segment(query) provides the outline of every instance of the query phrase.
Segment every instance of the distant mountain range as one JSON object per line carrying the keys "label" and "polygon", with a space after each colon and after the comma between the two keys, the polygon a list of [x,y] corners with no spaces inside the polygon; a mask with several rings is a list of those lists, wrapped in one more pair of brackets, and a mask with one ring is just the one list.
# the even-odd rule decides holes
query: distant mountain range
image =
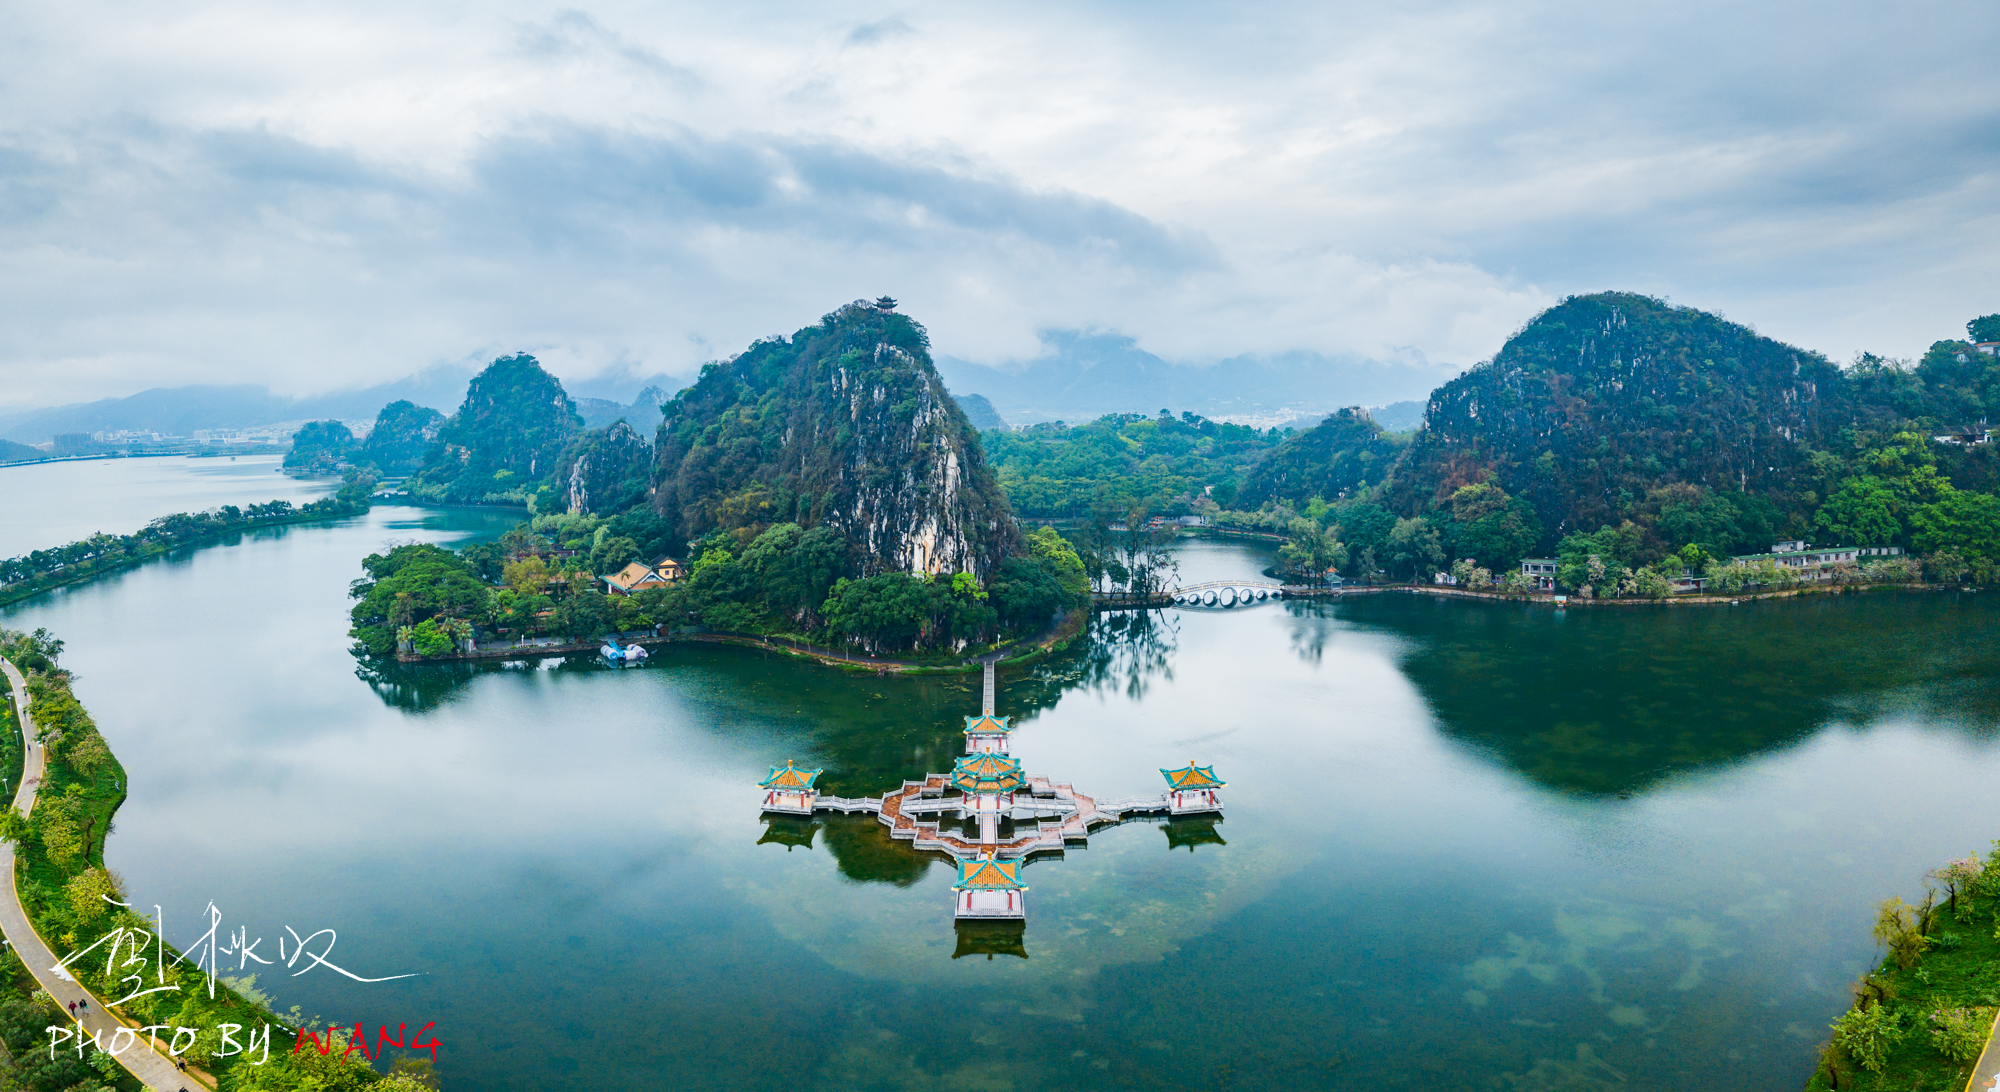
{"label": "distant mountain range", "polygon": [[[1026,362],[997,368],[943,355],[936,357],[939,372],[958,396],[981,395],[1004,419],[1017,425],[1062,419],[1076,424],[1113,412],[1190,411],[1210,418],[1268,425],[1315,418],[1349,405],[1379,405],[1423,399],[1429,391],[1462,370],[1455,366],[1388,364],[1299,352],[1268,356],[1241,355],[1206,366],[1173,363],[1138,347],[1131,337],[1056,331],[1044,335],[1045,354]],[[1415,426],[1411,414],[1401,414],[1396,424],[1380,422],[1395,432]]]}
{"label": "distant mountain range", "polygon": [[[449,414],[460,406],[475,370],[468,366],[438,366],[396,382],[296,399],[280,396],[259,385],[160,387],[128,396],[0,416],[0,439],[26,444],[47,443],[59,434],[107,431],[147,431],[187,437],[197,430],[238,429],[319,419],[369,420],[390,402],[405,400]],[[619,373],[569,383],[588,419],[632,413],[634,426],[645,431],[657,424],[657,406],[687,382],[675,376]]]}

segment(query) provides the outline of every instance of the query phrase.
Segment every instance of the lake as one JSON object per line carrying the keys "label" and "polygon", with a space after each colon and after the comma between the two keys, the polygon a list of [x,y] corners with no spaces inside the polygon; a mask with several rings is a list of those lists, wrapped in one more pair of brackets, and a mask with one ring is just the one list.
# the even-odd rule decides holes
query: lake
{"label": "lake", "polygon": [[0,467],[0,494],[7,498],[9,517],[0,521],[0,559],[83,539],[94,533],[130,534],[159,516],[232,504],[240,506],[282,499],[299,505],[331,493],[339,482],[322,479],[297,479],[280,474],[281,455],[170,456],[63,461]]}
{"label": "lake", "polygon": [[[286,929],[339,931],[331,961],[362,977],[419,976],[363,985],[326,970],[258,975],[277,1003],[348,1025],[436,1024],[445,1089],[1109,1089],[1794,1089],[1875,948],[1867,937],[1876,901],[1920,892],[1924,870],[2000,836],[1989,786],[2000,780],[2000,611],[1991,595],[1882,593],[1716,608],[1567,610],[1398,595],[1099,617],[1086,643],[1000,681],[1024,767],[1103,797],[1158,795],[1161,767],[1210,762],[1228,783],[1222,822],[1130,822],[1027,869],[1029,920],[1018,938],[954,931],[948,865],[915,855],[868,817],[765,821],[756,784],[773,762],[825,766],[824,790],[874,794],[951,763],[978,678],[851,675],[746,649],[678,645],[626,671],[583,662],[388,669],[358,662],[345,647],[346,588],[364,555],[391,542],[497,534],[506,515],[390,507],[335,525],[263,531],[7,609],[9,628],[50,627],[132,785],[106,852],[139,907],[162,907],[171,940],[194,941],[210,901],[269,955]],[[1182,553],[1184,580],[1256,575],[1269,561],[1255,546],[1193,540]],[[36,497],[16,492],[12,520],[37,512]]]}

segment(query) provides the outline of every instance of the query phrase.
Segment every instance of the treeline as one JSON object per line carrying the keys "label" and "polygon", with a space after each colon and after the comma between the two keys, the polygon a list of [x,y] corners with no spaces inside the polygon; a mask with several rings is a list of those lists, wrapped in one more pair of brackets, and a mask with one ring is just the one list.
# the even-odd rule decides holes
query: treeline
{"label": "treeline", "polygon": [[[111,1012],[135,1026],[162,1025],[196,1031],[178,1056],[217,1075],[223,1092],[271,1092],[307,1088],[335,1091],[419,1092],[436,1087],[427,1061],[401,1059],[388,1077],[341,1051],[347,1039],[335,1031],[336,1046],[325,1057],[313,1050],[291,1053],[302,1020],[296,1007],[283,1019],[270,1010],[270,999],[255,988],[255,977],[211,980],[196,964],[153,938],[154,923],[130,910],[120,877],[106,868],[102,852],[115,811],[124,798],[125,773],[71,688],[71,675],[58,664],[64,644],[42,629],[30,634],[0,630],[0,651],[27,675],[29,710],[44,748],[45,768],[34,809],[27,818],[11,807],[0,811],[0,836],[15,846],[17,891],[36,931],[57,950],[87,949],[121,930],[144,967],[90,959],[75,961],[68,970],[101,999],[126,999]],[[119,1085],[126,1077],[108,1053],[51,1050],[45,1029],[72,1023],[44,994],[0,1000],[0,1029],[23,1087],[35,1089],[100,1089]],[[251,1064],[265,1053],[241,1051],[243,1039],[269,1025],[271,1047],[264,1065]],[[237,1024],[237,1050],[226,1050],[220,1025]],[[130,974],[141,970],[147,990],[135,994]]]}
{"label": "treeline", "polygon": [[333,495],[298,506],[282,499],[243,507],[228,505],[203,512],[174,514],[157,518],[132,535],[112,535],[100,532],[75,542],[0,561],[0,602],[10,602],[62,585],[71,584],[145,561],[176,549],[220,536],[270,526],[358,515],[367,512],[375,478],[356,472]]}
{"label": "treeline", "polygon": [[984,586],[968,572],[937,576],[892,572],[862,577],[845,538],[829,528],[780,523],[749,535],[715,531],[693,546],[682,580],[625,595],[608,593],[600,578],[637,560],[652,564],[666,521],[642,509],[607,519],[583,515],[536,517],[493,542],[455,551],[431,545],[405,545],[363,560],[366,578],[354,583],[350,631],[360,652],[391,656],[403,642],[421,656],[450,655],[467,637],[596,639],[609,633],[661,627],[773,636],[882,652],[952,652],[1042,630],[1065,613],[1088,604],[1092,577],[1074,545],[1049,529],[1027,536],[1029,554],[1006,558]]}
{"label": "treeline", "polygon": [[1177,418],[1163,411],[1157,418],[1138,414],[1111,414],[1084,425],[1040,424],[1017,430],[992,430],[981,434],[987,457],[1017,514],[1040,518],[1077,518],[1107,506],[1121,515],[1136,510],[1150,514],[1189,515],[1201,497],[1225,506],[1233,504],[1249,468],[1274,450],[1291,432],[1216,422],[1185,411]]}

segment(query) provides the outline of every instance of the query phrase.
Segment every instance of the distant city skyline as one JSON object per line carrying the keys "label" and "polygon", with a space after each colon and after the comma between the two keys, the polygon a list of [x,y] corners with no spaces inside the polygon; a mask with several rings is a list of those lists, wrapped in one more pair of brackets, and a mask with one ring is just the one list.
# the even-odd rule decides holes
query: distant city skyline
{"label": "distant city skyline", "polygon": [[1715,311],[1841,361],[1862,350],[1907,357],[2000,305],[1987,269],[2000,239],[2000,92],[1985,73],[2000,21],[1969,5],[1697,5],[1631,10],[1572,2],[1449,2],[1411,10],[1348,3],[946,6],[358,3],[269,7],[202,0],[168,9],[116,3],[22,9],[0,51],[12,78],[0,90],[0,316],[12,335],[0,357],[0,412],[193,384],[261,384],[288,398],[360,388],[525,349],[570,382],[613,373],[681,375],[858,298],[889,294],[931,330],[936,354],[998,368],[1048,355],[1052,337],[1117,336],[1164,360],[1286,359],[1307,370],[1382,364],[1441,379],[1488,356],[1532,315],[1570,293],[1624,288]]}

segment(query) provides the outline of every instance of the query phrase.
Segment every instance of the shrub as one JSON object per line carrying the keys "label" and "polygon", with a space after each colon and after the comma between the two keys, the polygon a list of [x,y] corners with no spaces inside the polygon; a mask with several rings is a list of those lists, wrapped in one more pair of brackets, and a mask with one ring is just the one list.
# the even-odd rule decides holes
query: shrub
{"label": "shrub", "polygon": [[1850,1010],[1831,1026],[1833,1043],[1864,1069],[1877,1074],[1883,1073],[1888,1052],[1903,1036],[1893,1012],[1883,1005],[1877,1004],[1863,1009]]}
{"label": "shrub", "polygon": [[1947,1057],[1961,1063],[1973,1061],[1982,1053],[1994,1021],[1995,1008],[1954,1008],[1934,1011],[1929,1015],[1929,1035],[1934,1046]]}
{"label": "shrub", "polygon": [[1886,945],[1899,967],[1909,969],[1919,961],[1931,942],[1921,931],[1921,917],[1916,910],[1899,898],[1891,898],[1880,905],[1873,935],[1877,942]]}

